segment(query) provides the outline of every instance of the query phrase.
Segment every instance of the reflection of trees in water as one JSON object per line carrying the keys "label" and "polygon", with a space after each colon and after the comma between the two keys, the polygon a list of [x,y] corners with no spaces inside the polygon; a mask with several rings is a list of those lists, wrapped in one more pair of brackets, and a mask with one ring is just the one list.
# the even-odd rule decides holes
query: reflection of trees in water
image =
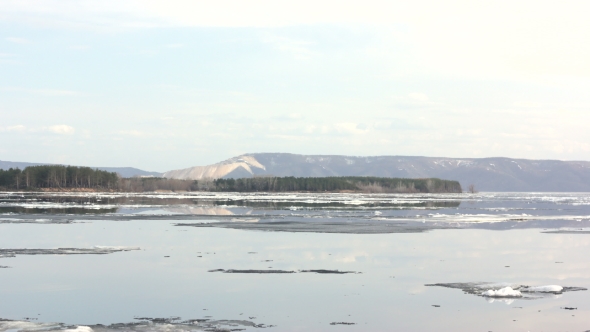
{"label": "reflection of trees in water", "polygon": [[417,208],[454,208],[459,207],[461,201],[429,201],[414,203],[394,203],[372,202],[366,202],[359,204],[347,204],[340,202],[327,202],[317,203],[290,201],[276,202],[278,201],[262,201],[240,200],[218,200],[210,202],[216,205],[229,206],[234,206],[258,208],[277,209],[286,209],[292,207],[313,208],[317,209],[336,208],[342,209],[343,208],[353,209],[360,208],[402,208],[406,209]]}
{"label": "reflection of trees in water", "polygon": [[[181,214],[192,215],[234,215],[234,213],[228,209],[222,207],[209,205],[207,206],[180,206],[166,208],[166,210],[172,212]],[[245,212],[247,213],[242,214],[249,214],[249,212]]]}
{"label": "reflection of trees in water", "polygon": [[[295,200],[275,201],[277,200],[223,199],[213,196],[209,199],[188,197],[184,198],[174,197],[132,196],[117,196],[113,197],[96,195],[82,196],[84,195],[60,196],[48,194],[26,194],[8,195],[0,198],[0,204],[6,205],[0,208],[0,212],[7,213],[44,213],[67,214],[90,214],[113,213],[117,212],[118,208],[125,206],[146,207],[152,206],[171,207],[178,207],[183,206],[190,209],[199,208],[206,209],[230,206],[257,209],[271,209],[282,210],[294,207],[309,209],[328,209],[332,208],[345,209],[405,209],[424,208],[428,209],[451,208],[459,207],[461,201],[438,201],[434,200],[426,201],[397,203],[366,201],[359,204],[347,204],[343,202],[304,202]],[[58,205],[63,205],[63,207],[55,207],[51,204]],[[18,206],[29,204],[33,206]]]}
{"label": "reflection of trees in water", "polygon": [[37,208],[15,207],[0,207],[0,213],[11,213],[34,214],[100,214],[113,213],[117,212],[117,208],[86,209],[84,208]]}
{"label": "reflection of trees in water", "polygon": [[0,199],[0,203],[30,203],[37,204],[50,203],[61,204],[84,205],[167,205],[190,204],[195,204],[195,200],[191,198],[165,198],[155,197],[133,196],[119,196],[113,197],[96,195],[82,196],[77,195],[67,196],[61,196],[41,194],[28,194],[24,194],[12,195],[8,195]]}
{"label": "reflection of trees in water", "polygon": [[217,179],[213,181],[214,187],[211,191],[234,192],[295,192],[299,191],[310,192],[329,192],[350,191],[368,193],[461,193],[462,189],[458,181],[444,180],[436,178],[411,179],[405,178],[391,178],[356,176],[324,177],[274,177],[259,177],[234,179],[230,178],[226,179]]}

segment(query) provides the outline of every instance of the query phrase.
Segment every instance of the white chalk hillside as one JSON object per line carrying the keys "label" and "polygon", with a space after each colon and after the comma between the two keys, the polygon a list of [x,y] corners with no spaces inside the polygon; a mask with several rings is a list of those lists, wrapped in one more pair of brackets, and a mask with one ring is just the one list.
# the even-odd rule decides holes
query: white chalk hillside
{"label": "white chalk hillside", "polygon": [[267,169],[252,156],[243,155],[226,160],[222,162],[206,166],[198,166],[184,169],[168,171],[163,176],[168,178],[181,179],[187,179],[198,180],[206,178],[213,179],[221,178],[240,168],[252,175],[254,174],[252,168],[257,168],[263,171]]}

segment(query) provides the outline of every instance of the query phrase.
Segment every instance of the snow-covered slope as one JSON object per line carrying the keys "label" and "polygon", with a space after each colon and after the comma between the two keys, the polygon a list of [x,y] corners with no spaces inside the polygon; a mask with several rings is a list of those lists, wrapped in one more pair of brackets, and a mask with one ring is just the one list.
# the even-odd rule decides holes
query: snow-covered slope
{"label": "snow-covered slope", "polygon": [[502,158],[442,158],[432,157],[386,156],[363,157],[324,155],[303,155],[280,153],[254,153],[235,157],[216,164],[166,172],[165,177],[185,179],[220,178],[238,178],[259,175],[310,177],[335,176],[368,176],[413,178],[436,177],[444,179],[460,181],[464,189],[473,183],[477,190],[486,191],[590,191],[590,162],[583,161],[534,160]]}
{"label": "snow-covered slope", "polygon": [[256,174],[265,174],[266,172],[265,166],[259,163],[253,156],[243,155],[226,160],[222,162],[206,166],[197,166],[189,168],[169,171],[164,173],[164,177],[179,179],[187,179],[220,178],[228,177],[238,178],[251,177]]}

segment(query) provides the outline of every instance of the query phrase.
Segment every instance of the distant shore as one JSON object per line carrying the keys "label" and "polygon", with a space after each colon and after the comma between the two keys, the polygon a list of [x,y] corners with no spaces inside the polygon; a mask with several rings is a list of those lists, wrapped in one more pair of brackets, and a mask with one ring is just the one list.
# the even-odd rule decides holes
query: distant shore
{"label": "distant shore", "polygon": [[286,177],[264,176],[245,178],[190,180],[149,177],[122,178],[118,174],[84,167],[54,165],[29,166],[22,170],[18,169],[0,170],[0,191],[16,191],[69,192],[182,192],[204,191],[209,192],[347,192],[370,193],[462,193],[462,188],[458,181],[429,178],[414,179],[410,178],[392,178],[363,176],[323,177]]}

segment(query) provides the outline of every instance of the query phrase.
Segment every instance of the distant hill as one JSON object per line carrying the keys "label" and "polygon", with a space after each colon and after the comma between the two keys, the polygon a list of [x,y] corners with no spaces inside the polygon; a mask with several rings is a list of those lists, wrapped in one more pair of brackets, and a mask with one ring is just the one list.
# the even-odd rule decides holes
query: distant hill
{"label": "distant hill", "polygon": [[[92,167],[90,168],[101,170],[118,173],[123,177],[146,176],[156,176],[154,177],[162,176],[162,173],[156,172],[151,172],[131,167]],[[6,170],[10,168],[18,168],[23,169],[29,166],[52,165],[48,163],[38,163],[18,162],[4,161],[0,161],[0,169]]]}
{"label": "distant hill", "polygon": [[261,175],[308,177],[345,176],[366,176],[408,178],[436,178],[459,181],[465,190],[472,183],[478,191],[542,191],[565,192],[590,192],[590,161],[531,160],[495,157],[491,158],[443,158],[433,157],[387,156],[362,157],[329,155],[304,155],[281,153],[253,153],[235,157],[215,164],[165,172],[164,177],[183,179],[224,178],[243,178]]}

